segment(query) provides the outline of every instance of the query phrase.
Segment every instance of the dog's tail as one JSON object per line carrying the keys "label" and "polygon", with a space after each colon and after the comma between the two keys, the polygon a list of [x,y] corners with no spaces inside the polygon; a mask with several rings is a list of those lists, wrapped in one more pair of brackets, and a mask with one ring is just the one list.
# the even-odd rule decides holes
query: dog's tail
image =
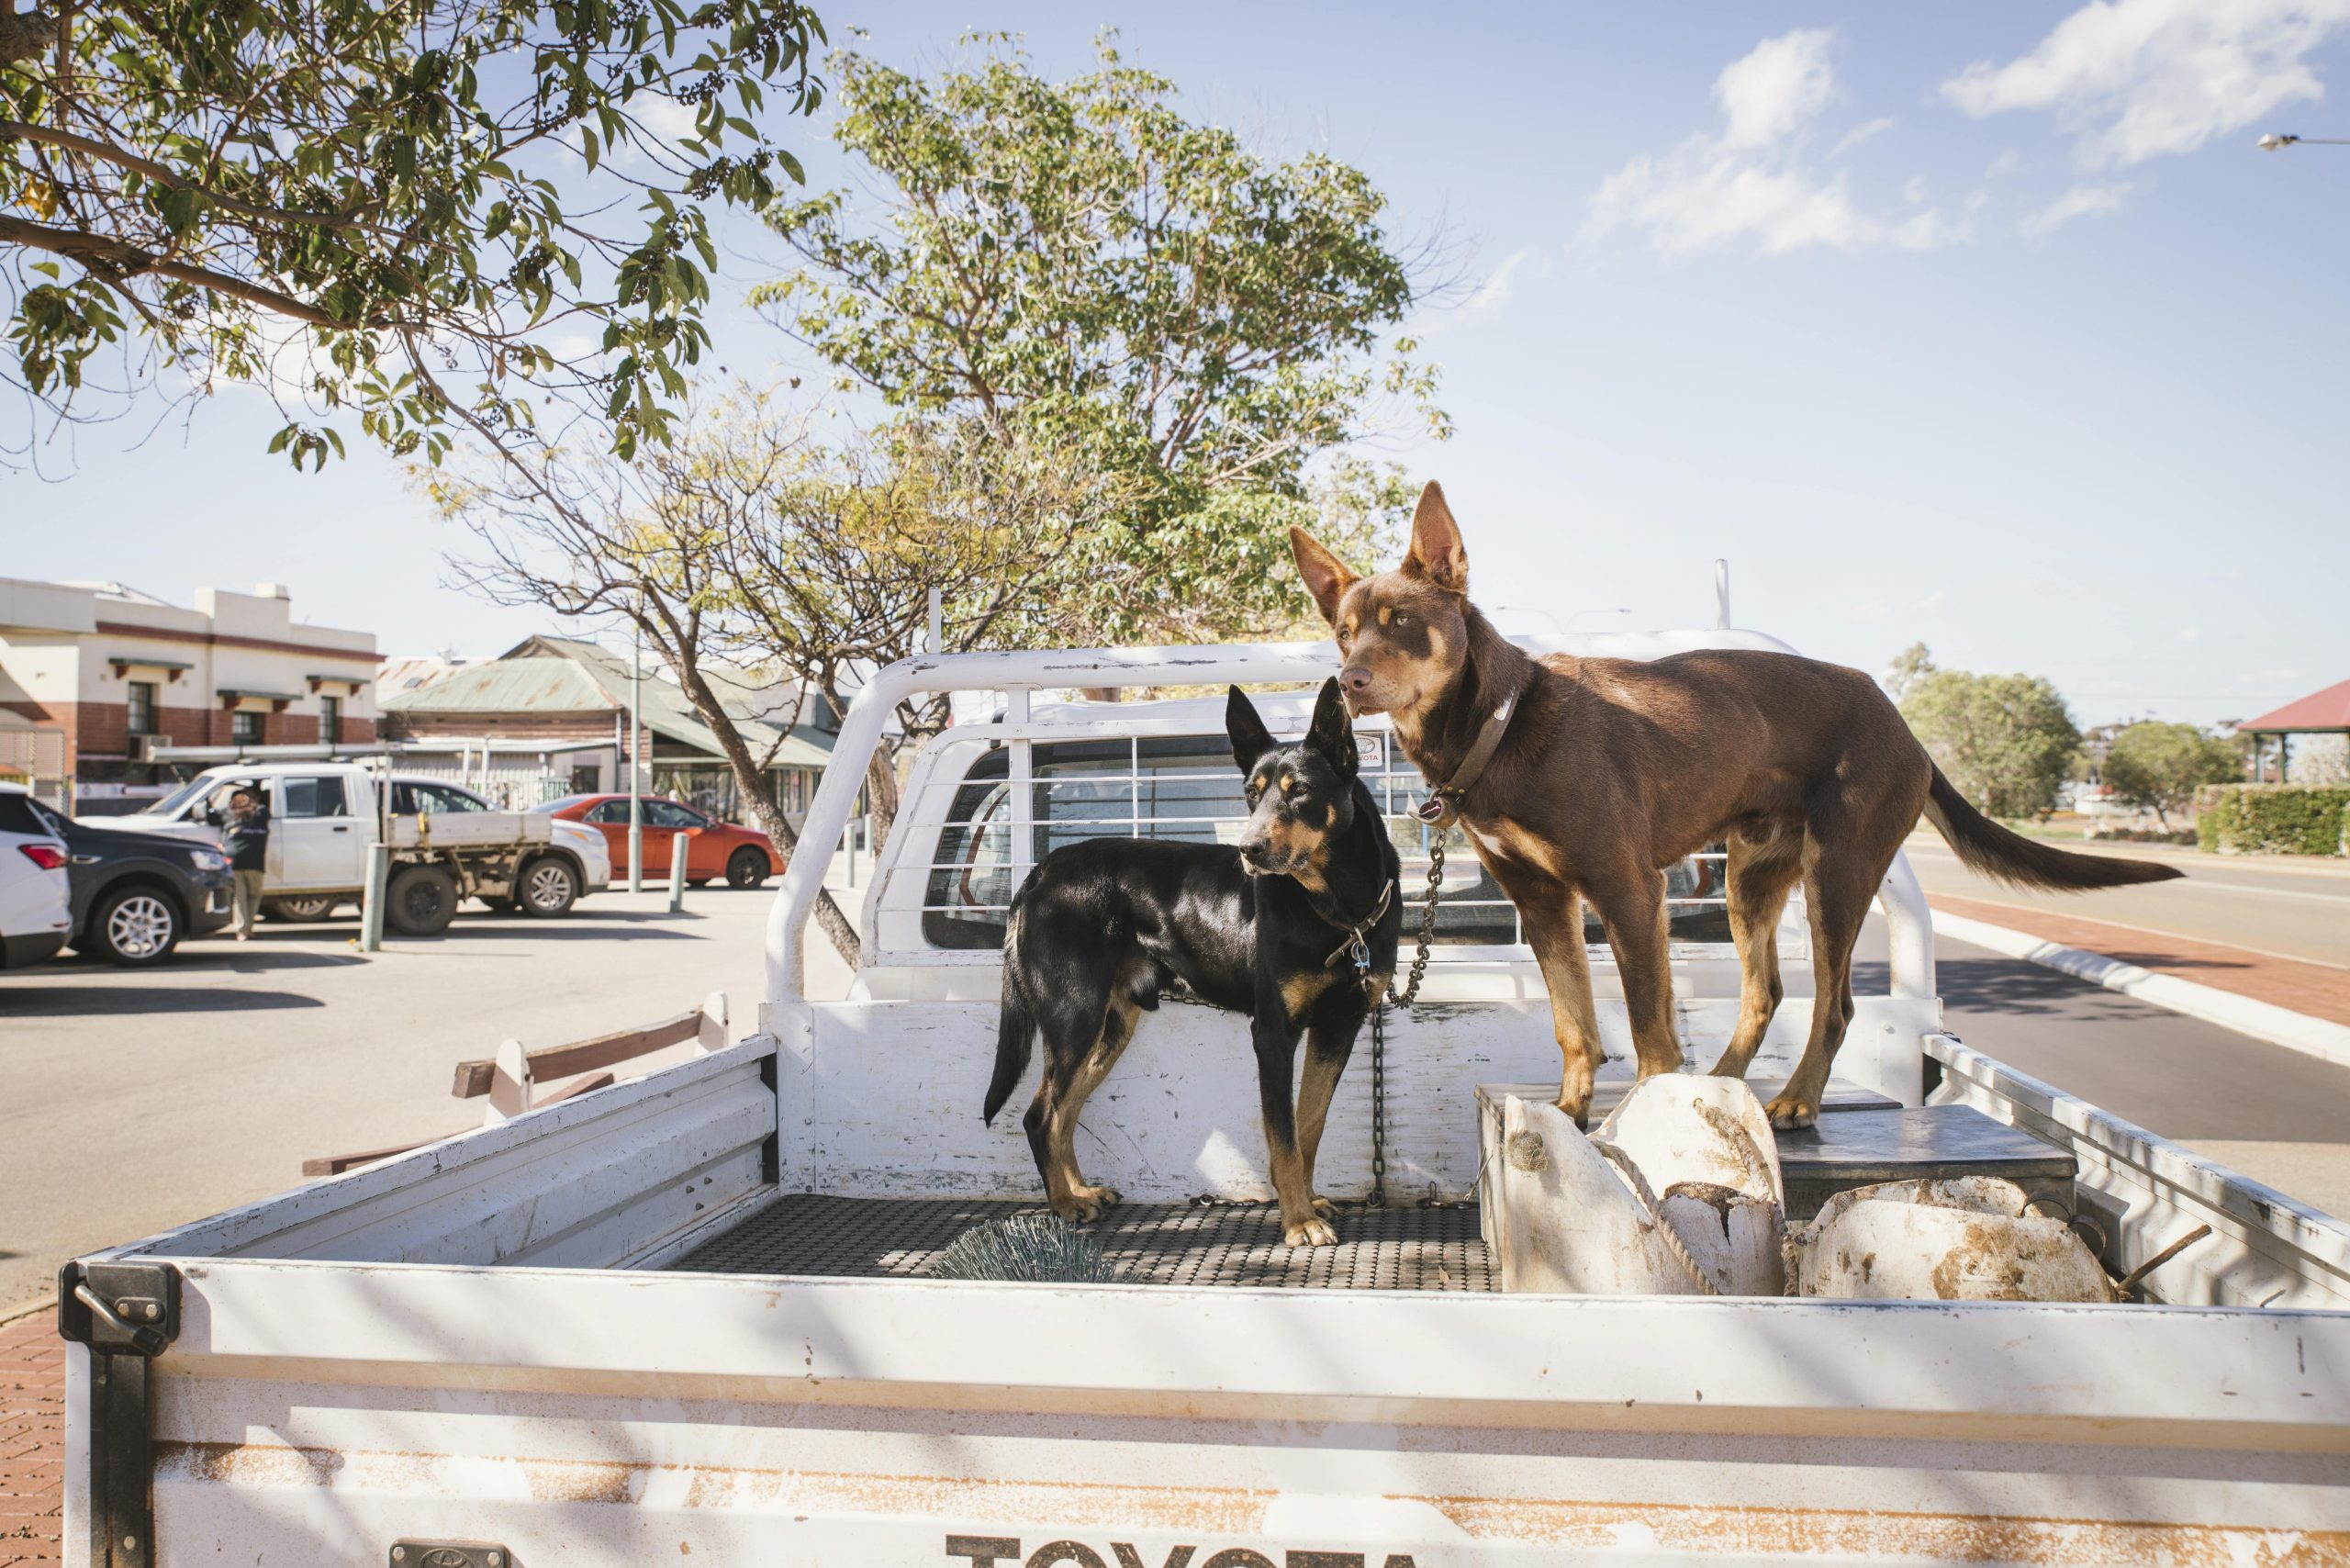
{"label": "dog's tail", "polygon": [[1020,980],[1021,967],[1016,948],[1020,913],[1016,900],[1005,942],[999,1036],[994,1067],[983,1106],[983,1119],[990,1124],[1024,1077],[1030,1061],[1037,1023]]}
{"label": "dog's tail", "polygon": [[2019,835],[1981,813],[1934,767],[1931,774],[1930,793],[1924,813],[1966,867],[1980,875],[2019,887],[2059,890],[2078,890],[2171,879],[2184,875],[2177,867],[2142,860],[2072,853]]}

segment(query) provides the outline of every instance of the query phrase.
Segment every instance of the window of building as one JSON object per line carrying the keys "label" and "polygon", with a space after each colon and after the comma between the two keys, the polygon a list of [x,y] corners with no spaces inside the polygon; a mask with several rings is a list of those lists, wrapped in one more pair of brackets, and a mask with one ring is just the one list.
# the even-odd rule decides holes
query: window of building
{"label": "window of building", "polygon": [[339,744],[341,739],[341,715],[342,699],[337,696],[327,695],[320,698],[320,710],[319,726],[320,742],[330,745]]}
{"label": "window of building", "polygon": [[156,705],[157,688],[154,682],[131,681],[126,684],[126,734],[134,738],[157,734]]}
{"label": "window of building", "polygon": [[230,738],[231,744],[241,745],[261,745],[263,740],[263,713],[257,711],[239,710],[231,712]]}

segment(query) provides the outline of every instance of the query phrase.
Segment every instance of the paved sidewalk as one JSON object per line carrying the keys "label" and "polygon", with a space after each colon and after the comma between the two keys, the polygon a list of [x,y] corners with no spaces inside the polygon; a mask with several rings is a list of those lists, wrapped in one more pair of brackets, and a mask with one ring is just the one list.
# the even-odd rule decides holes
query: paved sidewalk
{"label": "paved sidewalk", "polygon": [[61,1544],[64,1406],[64,1346],[56,1337],[53,1312],[45,1310],[0,1327],[0,1568],[62,1562]]}
{"label": "paved sidewalk", "polygon": [[1934,893],[1929,899],[1930,906],[2076,948],[2338,1024],[2350,1025],[2350,970],[2104,921],[2056,914],[2037,908]]}

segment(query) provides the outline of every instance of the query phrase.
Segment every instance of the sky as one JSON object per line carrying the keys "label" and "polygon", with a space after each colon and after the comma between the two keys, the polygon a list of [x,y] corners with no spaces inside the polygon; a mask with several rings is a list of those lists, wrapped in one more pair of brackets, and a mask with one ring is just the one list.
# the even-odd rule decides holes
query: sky
{"label": "sky", "polygon": [[[1237,127],[1272,156],[1320,150],[1364,169],[1387,194],[1398,239],[1440,235],[1457,259],[1458,285],[1406,324],[1442,369],[1453,440],[1385,439],[1377,453],[1443,483],[1470,549],[1472,592],[1513,632],[1707,625],[1715,557],[1728,559],[1734,618],[1817,656],[1875,671],[1919,640],[1942,666],[2048,676],[2085,725],[2149,715],[2208,723],[2254,714],[2350,675],[2350,146],[2255,150],[2263,131],[2350,137],[2350,0],[2098,0],[2083,6],[1501,6],[848,4],[820,5],[834,40],[917,70],[954,62],[965,30],[1013,31],[1048,73],[1085,70],[1100,28],[1115,27],[1126,59],[1173,78],[1192,115]],[[121,579],[180,603],[198,587],[289,582],[297,618],[375,631],[386,652],[493,652],[547,624],[449,588],[446,557],[466,545],[379,455],[299,476],[263,451],[274,422],[256,394],[229,389],[151,433],[127,423],[80,431],[55,480],[0,474],[0,576]],[[763,230],[729,223],[713,330],[728,370],[759,378],[811,367],[738,301],[783,261]],[[817,187],[842,181],[828,110],[786,129]]]}

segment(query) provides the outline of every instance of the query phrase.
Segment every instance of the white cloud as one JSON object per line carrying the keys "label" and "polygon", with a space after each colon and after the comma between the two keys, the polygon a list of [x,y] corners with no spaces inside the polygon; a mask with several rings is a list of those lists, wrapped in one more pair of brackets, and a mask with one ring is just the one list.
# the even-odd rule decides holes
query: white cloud
{"label": "white cloud", "polygon": [[1478,315],[1497,308],[1510,300],[1514,293],[1514,275],[1534,253],[1530,248],[1523,248],[1508,255],[1494,271],[1469,298],[1463,308],[1466,314]]}
{"label": "white cloud", "polygon": [[1593,196],[1583,235],[1593,239],[1623,227],[1644,230],[1657,251],[1671,252],[1700,251],[1743,240],[1770,254],[1821,243],[1847,250],[1883,245],[1920,250],[1971,237],[1968,225],[1930,208],[1894,220],[1869,213],[1855,203],[1843,173],[1824,176],[1804,158],[1808,129],[1832,96],[1831,32],[1809,29],[1765,40],[1721,73],[1714,89],[1725,120],[1720,134],[1695,134],[1664,155],[1638,157],[1604,181]]}
{"label": "white cloud", "polygon": [[2112,185],[2077,185],[2023,220],[2019,227],[2025,234],[2042,238],[2064,224],[2080,217],[2106,215],[2119,210],[2132,186],[2127,182]]}
{"label": "white cloud", "polygon": [[2244,129],[2287,105],[2322,98],[2324,89],[2306,57],[2350,24],[2350,0],[2093,0],[2061,21],[2031,52],[2001,66],[1979,62],[1942,84],[1945,97],[1975,118],[2015,109],[2054,110],[2063,125],[2078,135],[2077,154],[2088,168],[2133,163],[2162,154],[2194,151],[2217,134]]}
{"label": "white cloud", "polygon": [[2181,642],[2192,642],[2198,640],[2201,634],[2201,628],[2190,626],[2180,629],[2178,635]]}
{"label": "white cloud", "polygon": [[1848,132],[1834,144],[1829,154],[1830,160],[1839,158],[1893,127],[1896,122],[1892,117],[1882,117],[1866,122]]}
{"label": "white cloud", "polygon": [[1914,612],[1930,615],[1938,613],[1948,605],[1948,593],[1938,588],[1916,602],[1913,607]]}
{"label": "white cloud", "polygon": [[2017,149],[2010,148],[1999,154],[1986,168],[1983,176],[1986,179],[1997,179],[2014,173],[2020,167],[2020,155]]}
{"label": "white cloud", "polygon": [[1729,149],[1766,148],[1787,139],[1825,107],[1832,88],[1832,73],[1828,56],[1833,35],[1825,29],[1794,31],[1765,41],[1722,71],[1714,89],[1726,118],[1722,144]]}
{"label": "white cloud", "polygon": [[1891,608],[1882,600],[1869,600],[1853,605],[1849,612],[1852,619],[1858,622],[1872,622],[1887,619],[1891,613]]}

